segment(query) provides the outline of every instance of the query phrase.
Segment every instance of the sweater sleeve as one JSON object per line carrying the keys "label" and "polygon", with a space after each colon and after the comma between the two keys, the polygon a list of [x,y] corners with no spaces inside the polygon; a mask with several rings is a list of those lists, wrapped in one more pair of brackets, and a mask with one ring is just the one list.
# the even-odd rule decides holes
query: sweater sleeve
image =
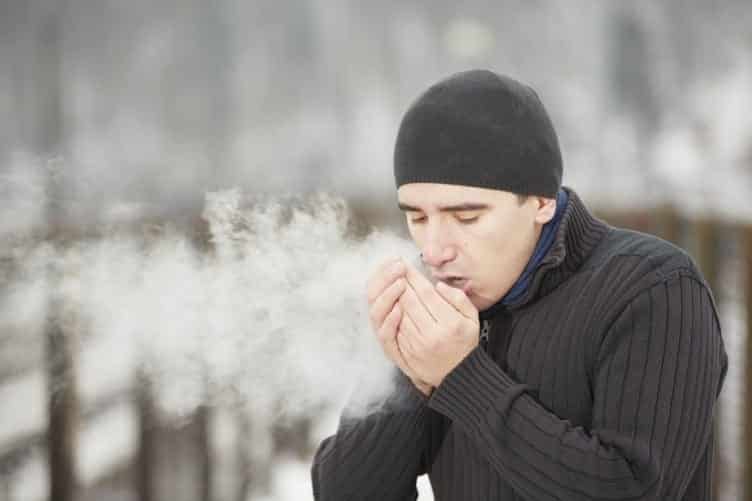
{"label": "sweater sleeve", "polygon": [[428,433],[427,426],[428,414],[433,412],[426,405],[427,399],[400,371],[395,369],[396,388],[382,407],[363,417],[348,416],[347,408],[343,413],[336,434],[325,439],[316,450],[311,470],[314,499],[318,501],[371,500],[390,501],[413,501],[417,499],[416,478],[426,471],[425,456]]}
{"label": "sweater sleeve", "polygon": [[715,402],[726,374],[727,359],[713,302],[706,288],[693,277],[676,275],[636,295],[619,313],[599,341],[597,358],[592,368],[593,413],[589,429],[577,426],[551,412],[538,401],[529,387],[513,379],[494,362],[484,350],[476,348],[444,380],[431,396],[429,406],[443,413],[470,436],[495,470],[526,500],[642,500],[681,499],[711,437]]}

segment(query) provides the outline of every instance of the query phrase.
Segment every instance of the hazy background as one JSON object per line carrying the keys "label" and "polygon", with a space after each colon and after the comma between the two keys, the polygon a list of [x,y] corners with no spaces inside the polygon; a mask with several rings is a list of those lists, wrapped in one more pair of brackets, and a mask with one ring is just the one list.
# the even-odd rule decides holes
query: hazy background
{"label": "hazy background", "polygon": [[[388,368],[367,328],[364,285],[371,268],[390,254],[415,255],[397,210],[391,165],[394,138],[401,114],[425,87],[454,72],[481,66],[520,79],[537,89],[557,128],[564,158],[564,184],[575,188],[591,207],[604,213],[643,214],[668,206],[682,222],[682,240],[691,251],[698,237],[691,221],[708,221],[721,237],[717,293],[731,365],[721,404],[720,499],[741,499],[743,475],[742,416],[745,336],[745,256],[739,229],[752,223],[752,4],[746,1],[647,0],[472,1],[218,0],[214,1],[8,0],[0,2],[0,309],[0,500],[42,500],[59,491],[58,499],[298,500],[312,499],[308,469],[315,445],[336,428],[337,413],[358,380],[373,398],[387,390]],[[48,466],[58,433],[70,467],[60,481]],[[64,410],[54,426],[49,404]],[[421,479],[421,499],[431,499],[425,480]]]}

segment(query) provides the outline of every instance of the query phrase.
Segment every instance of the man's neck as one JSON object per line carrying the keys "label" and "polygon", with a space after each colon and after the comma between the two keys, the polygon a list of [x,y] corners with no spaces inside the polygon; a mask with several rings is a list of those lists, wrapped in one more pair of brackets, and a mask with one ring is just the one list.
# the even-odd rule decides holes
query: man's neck
{"label": "man's neck", "polygon": [[554,216],[549,222],[542,226],[539,232],[536,244],[526,266],[514,284],[510,289],[498,302],[482,312],[481,317],[486,317],[493,314],[494,312],[519,299],[526,291],[530,284],[530,279],[552,245],[568,201],[568,194],[561,188],[557,195],[557,206]]}

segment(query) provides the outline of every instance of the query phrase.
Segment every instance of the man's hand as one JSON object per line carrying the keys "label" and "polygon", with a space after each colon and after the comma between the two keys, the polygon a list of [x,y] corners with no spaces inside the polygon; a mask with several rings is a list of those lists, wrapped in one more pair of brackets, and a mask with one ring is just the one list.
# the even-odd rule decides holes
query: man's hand
{"label": "man's hand", "polygon": [[368,280],[367,293],[369,308],[369,317],[373,331],[377,336],[387,357],[392,360],[423,394],[429,396],[433,388],[424,381],[419,379],[405,359],[397,342],[398,328],[403,318],[403,313],[398,301],[406,289],[407,284],[406,277],[407,270],[403,261],[399,259],[391,259],[381,264]]}
{"label": "man's hand", "polygon": [[[400,317],[396,343],[405,363],[418,378],[436,388],[448,373],[456,367],[479,343],[479,330],[478,311],[463,291],[440,282],[434,287],[428,279],[412,266],[405,263],[407,286],[399,297],[397,306],[401,306],[402,313]],[[396,315],[389,322],[398,321]]]}

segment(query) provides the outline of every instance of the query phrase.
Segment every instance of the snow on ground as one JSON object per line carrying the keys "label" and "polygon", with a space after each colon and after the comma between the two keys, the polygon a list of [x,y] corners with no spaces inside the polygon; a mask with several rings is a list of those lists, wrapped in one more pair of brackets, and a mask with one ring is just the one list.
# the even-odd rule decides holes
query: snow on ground
{"label": "snow on ground", "polygon": [[[130,459],[136,452],[136,444],[137,422],[131,405],[126,401],[110,408],[87,423],[86,427],[82,428],[79,435],[80,445],[78,449],[77,468],[83,486],[90,485],[99,478]],[[15,501],[40,501],[46,498],[49,487],[48,480],[46,451],[42,448],[35,448],[20,467],[13,474],[11,483],[11,499]]]}
{"label": "snow on ground", "polygon": [[[123,391],[131,386],[133,377],[133,358],[128,355],[122,344],[105,337],[100,337],[90,341],[83,347],[76,375],[84,408],[101,398]],[[3,445],[16,438],[42,432],[46,426],[46,390],[43,370],[37,369],[9,381],[5,381],[0,384],[0,402],[9,402],[13,404],[0,406],[0,451],[4,450]]]}
{"label": "snow on ground", "polygon": [[129,401],[125,401],[110,408],[80,430],[79,435],[80,445],[77,458],[79,477],[83,485],[90,485],[119,466],[128,462],[135,455],[138,431],[138,422],[134,407]]}
{"label": "snow on ground", "polygon": [[[313,501],[310,474],[310,461],[304,462],[290,458],[282,458],[274,467],[272,486],[272,495],[257,498],[252,501]],[[420,476],[417,483],[420,501],[433,501],[433,496],[427,476]]]}
{"label": "snow on ground", "polygon": [[26,436],[42,430],[46,425],[46,407],[44,401],[45,390],[44,377],[42,371],[34,371],[34,372],[7,382],[3,382],[0,386],[0,402],[9,403],[0,406],[0,450],[3,450],[3,445],[12,440],[22,436]]}

